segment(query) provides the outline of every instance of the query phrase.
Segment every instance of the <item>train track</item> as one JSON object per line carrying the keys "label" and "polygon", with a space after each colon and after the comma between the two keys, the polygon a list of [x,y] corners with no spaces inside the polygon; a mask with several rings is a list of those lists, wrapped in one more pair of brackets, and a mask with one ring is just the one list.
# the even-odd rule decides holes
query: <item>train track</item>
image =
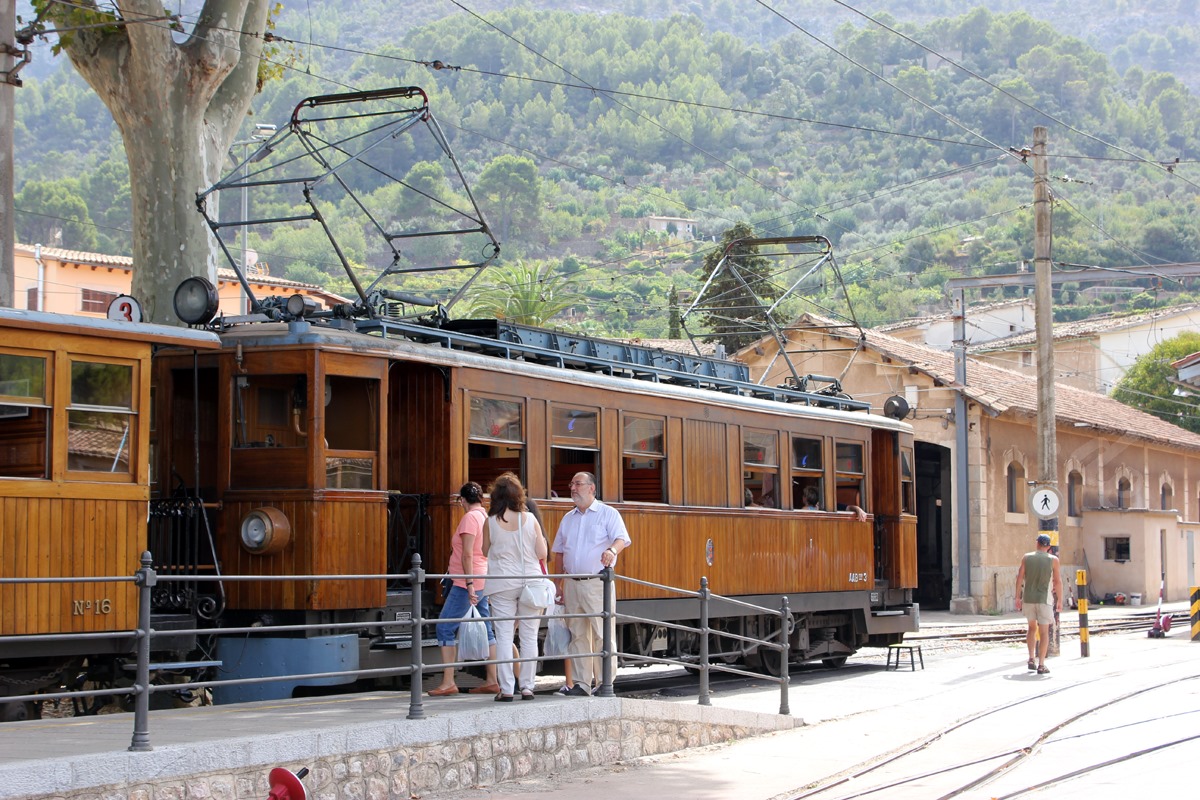
{"label": "train track", "polygon": [[[920,633],[906,635],[904,640],[918,642],[944,640],[952,641],[989,642],[999,643],[1024,640],[1026,635],[1026,625],[985,625],[963,630],[960,626],[948,627],[924,626]],[[1099,619],[1090,622],[1088,629],[1090,635],[1114,632],[1124,632],[1150,629],[1154,622],[1156,612],[1149,611],[1115,618]],[[1060,627],[1060,635],[1078,636],[1079,630],[1078,624],[1073,621]],[[1172,627],[1188,623],[1182,616],[1163,615],[1172,617]]]}

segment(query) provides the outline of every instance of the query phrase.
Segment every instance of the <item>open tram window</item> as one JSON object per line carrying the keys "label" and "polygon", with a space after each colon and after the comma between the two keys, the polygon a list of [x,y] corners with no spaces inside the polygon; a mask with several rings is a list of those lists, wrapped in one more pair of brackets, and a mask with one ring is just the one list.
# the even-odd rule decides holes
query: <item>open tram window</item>
{"label": "open tram window", "polygon": [[900,452],[901,468],[901,513],[915,514],[915,490],[913,464],[913,448],[903,447]]}
{"label": "open tram window", "polygon": [[622,499],[631,502],[667,503],[665,474],[666,470],[664,423],[663,418],[651,418],[627,416],[623,419],[622,462]]}
{"label": "open tram window", "polygon": [[376,488],[375,456],[378,450],[378,435],[379,380],[333,375],[325,377],[322,397],[324,404],[324,419],[326,486],[331,489],[348,489],[371,490]]}
{"label": "open tram window", "polygon": [[525,442],[523,405],[521,401],[473,395],[470,400],[470,436],[468,446],[468,479],[486,488],[502,473],[510,471],[517,475],[522,481],[526,481],[524,460]]}
{"label": "open tram window", "polygon": [[[819,438],[795,436],[792,439],[792,498],[793,508],[798,509],[818,510],[824,508],[824,441]],[[815,494],[816,501],[812,502]]]}
{"label": "open tram window", "polygon": [[49,479],[50,450],[50,406],[46,397],[46,357],[6,351],[0,354],[0,477]]}
{"label": "open tram window", "polygon": [[600,490],[599,481],[599,409],[562,406],[551,406],[551,460],[551,496],[569,497],[571,477],[580,472],[588,472],[596,476],[598,494]]}
{"label": "open tram window", "polygon": [[275,489],[308,488],[308,476],[310,421],[307,377],[303,374],[284,374],[262,375],[237,375],[234,379],[234,416],[233,447],[230,456],[230,480],[232,485],[242,488]]}
{"label": "open tram window", "polygon": [[70,363],[70,397],[67,412],[67,471],[89,472],[89,478],[105,475],[118,479],[130,479],[134,471],[134,454],[136,450],[135,364],[72,359]]}
{"label": "open tram window", "polygon": [[743,473],[744,505],[748,507],[778,508],[780,504],[779,491],[779,469],[778,436],[773,432],[748,429],[743,429]]}
{"label": "open tram window", "polygon": [[865,477],[865,445],[860,442],[838,441],[835,446],[836,486],[836,507],[838,511],[853,511],[855,507],[868,511],[866,506]]}

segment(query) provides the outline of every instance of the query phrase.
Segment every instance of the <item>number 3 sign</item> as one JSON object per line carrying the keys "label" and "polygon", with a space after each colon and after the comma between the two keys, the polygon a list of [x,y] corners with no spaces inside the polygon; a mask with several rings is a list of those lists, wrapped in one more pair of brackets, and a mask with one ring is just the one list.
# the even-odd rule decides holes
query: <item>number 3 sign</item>
{"label": "number 3 sign", "polygon": [[111,301],[107,310],[107,318],[111,320],[139,323],[143,321],[140,305],[136,299],[128,295],[120,295]]}

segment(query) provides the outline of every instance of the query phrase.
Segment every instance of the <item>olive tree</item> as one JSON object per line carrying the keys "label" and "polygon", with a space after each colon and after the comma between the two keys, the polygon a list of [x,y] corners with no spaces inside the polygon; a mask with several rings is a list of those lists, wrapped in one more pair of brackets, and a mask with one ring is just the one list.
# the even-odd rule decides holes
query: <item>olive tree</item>
{"label": "olive tree", "polygon": [[201,275],[215,282],[217,261],[211,235],[195,204],[196,194],[220,178],[228,151],[258,87],[260,59],[271,0],[205,0],[194,27],[184,33],[158,0],[110,0],[101,7],[93,0],[78,0],[71,4],[37,0],[34,5],[58,33],[58,47],[106,105],[121,132],[129,168],[132,207],[133,293],[143,304],[146,320],[175,323],[171,300],[175,286],[186,277]]}

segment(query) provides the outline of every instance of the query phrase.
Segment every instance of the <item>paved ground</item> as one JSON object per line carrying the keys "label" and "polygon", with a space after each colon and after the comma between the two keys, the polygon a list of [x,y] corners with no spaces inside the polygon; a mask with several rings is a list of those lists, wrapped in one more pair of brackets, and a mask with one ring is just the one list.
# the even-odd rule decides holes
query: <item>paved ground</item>
{"label": "paved ground", "polygon": [[[635,800],[682,797],[692,800],[779,800],[796,797],[832,777],[852,775],[913,742],[931,740],[975,714],[1016,704],[1018,720],[1031,721],[1030,731],[1019,731],[1011,718],[982,720],[982,742],[957,744],[939,767],[971,760],[970,750],[1003,751],[1039,745],[1041,730],[1075,706],[1100,704],[1108,695],[1129,693],[1129,685],[1171,685],[1153,707],[1155,714],[1174,708],[1175,739],[1200,731],[1200,679],[1200,653],[1200,643],[1190,643],[1186,624],[1163,639],[1150,639],[1142,632],[1091,637],[1089,658],[1081,658],[1078,639],[1065,639],[1059,656],[1050,660],[1051,675],[1039,676],[1026,670],[1024,645],[1007,645],[927,656],[925,671],[882,671],[882,656],[874,671],[805,672],[792,678],[791,711],[807,725],[730,744],[644,759],[614,767],[484,789],[437,794],[438,800],[463,800],[532,797],[542,800]],[[1144,764],[1133,761],[1075,779],[1068,793],[1062,783],[1045,789],[1059,800],[1064,797],[1128,798],[1151,788],[1169,790],[1186,784],[1195,787],[1192,765],[1200,761],[1200,739],[1163,751],[1157,770],[1147,774]],[[862,776],[815,797],[932,798],[944,793],[925,784],[907,784],[872,793],[876,778]],[[714,705],[769,713],[778,710],[778,689],[765,685],[714,695]],[[1068,771],[1062,764],[1072,759],[1086,765],[1103,759],[1088,746],[1039,777],[1028,771],[1009,784],[1020,788]],[[1014,624],[1016,617],[977,619],[926,614],[925,625]],[[1144,608],[1093,608],[1092,617],[1146,612]],[[991,786],[961,796],[984,798],[1003,797]],[[1130,733],[1126,751],[1136,749],[1139,733]],[[1059,689],[1071,689],[1061,701],[1040,698],[1057,696]],[[1037,697],[1034,712],[1021,700]],[[1077,618],[1070,611],[1063,616],[1069,627]],[[1182,706],[1171,701],[1177,685]],[[1182,603],[1167,606],[1181,615]]]}
{"label": "paved ground", "polygon": [[[1086,697],[1119,693],[1122,686],[1191,685],[1200,674],[1200,643],[1190,643],[1188,625],[1182,624],[1165,639],[1150,639],[1142,632],[1092,637],[1090,658],[1081,658],[1078,639],[1066,637],[1047,677],[1027,672],[1023,643],[964,648],[926,646],[924,671],[885,671],[881,654],[866,651],[840,670],[796,670],[790,686],[791,714],[805,726],[734,743],[487,789],[442,793],[439,800],[533,796],[550,800],[610,800],[687,797],[691,800],[791,798],[831,776],[850,774],[912,742],[933,738],[974,714],[1058,693],[1086,706]],[[218,752],[222,742],[252,735],[354,724],[367,731],[373,719],[395,719],[407,713],[407,695],[326,698],[203,709],[205,713],[155,712],[151,718],[151,741],[165,758],[175,745],[205,743]],[[119,762],[131,740],[132,718],[128,715],[0,724],[0,774],[17,775],[22,771],[77,768],[82,759]],[[425,709],[433,720],[423,722],[463,735],[470,724],[488,725],[489,716],[507,711],[486,697],[463,695],[453,698],[426,698]],[[719,687],[711,702],[719,708],[773,714],[779,710],[779,687],[763,681],[734,690]],[[1119,794],[1098,793],[1094,797],[1125,797],[1164,779],[1173,769],[1165,764],[1149,775],[1132,766],[1107,770],[1103,776]],[[1163,716],[1200,731],[1200,694],[1179,691],[1186,702],[1171,712],[1173,693],[1157,694],[1153,705]],[[542,696],[522,711],[548,717],[585,710],[581,705],[606,701]],[[993,623],[1010,627],[1020,621],[1013,617],[968,618],[927,612],[923,617],[925,627]],[[1178,769],[1200,762],[1196,741],[1162,752]],[[1038,731],[1017,730],[1012,722],[994,723],[1019,747]],[[909,786],[871,797],[939,797],[939,793]],[[1149,608],[1093,608],[1092,617],[1145,613]],[[1049,719],[1060,713],[1051,701],[1037,700]],[[695,704],[695,695],[660,698],[665,702]],[[1073,611],[1063,617],[1068,631],[1076,624]],[[1182,615],[1185,604],[1173,604],[1167,608]],[[970,744],[946,758],[961,759]],[[843,792],[820,798],[856,796]]]}

